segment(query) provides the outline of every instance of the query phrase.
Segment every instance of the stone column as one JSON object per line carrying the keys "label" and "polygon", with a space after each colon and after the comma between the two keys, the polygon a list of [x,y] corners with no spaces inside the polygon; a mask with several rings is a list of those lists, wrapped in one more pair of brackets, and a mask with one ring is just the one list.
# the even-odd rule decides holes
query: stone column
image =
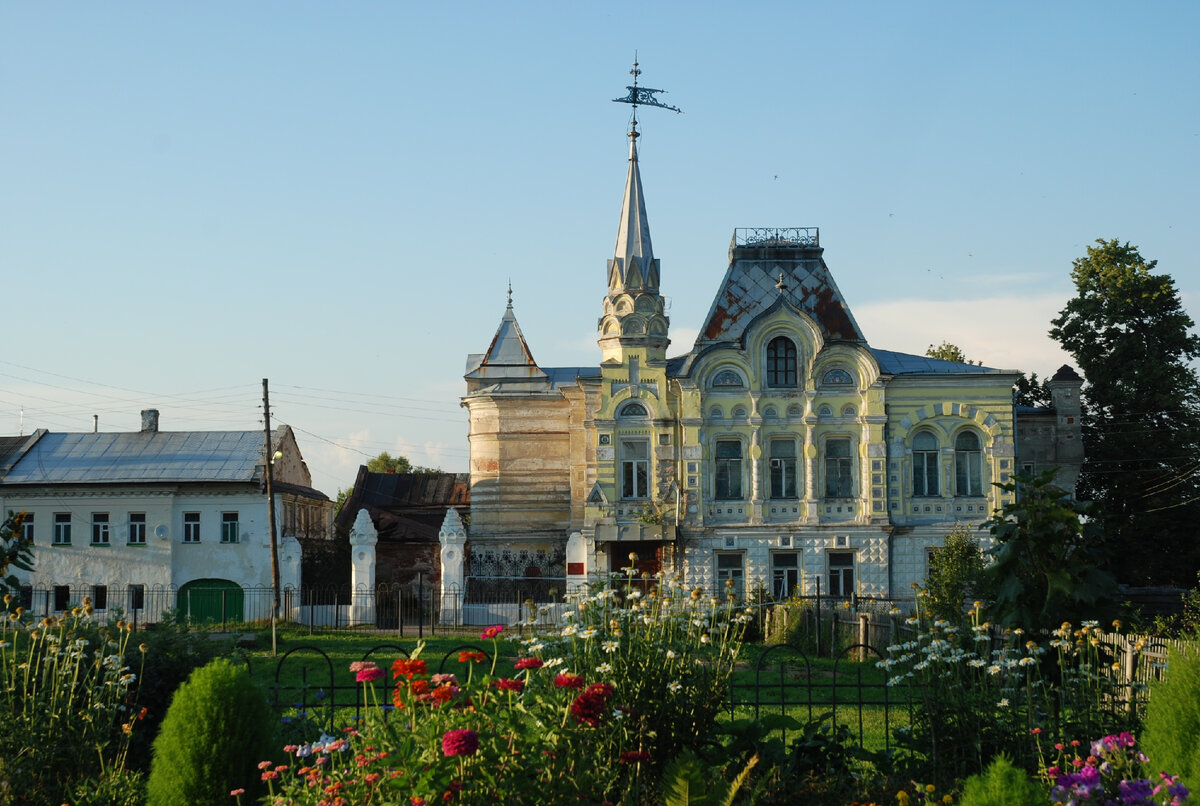
{"label": "stone column", "polygon": [[293,536],[286,536],[280,541],[279,550],[279,561],[281,600],[281,614],[284,619],[297,620],[299,603],[299,593],[302,582],[301,575],[301,568],[302,550],[298,539]]}
{"label": "stone column", "polygon": [[454,624],[460,619],[464,602],[465,586],[465,572],[466,530],[455,508],[449,508],[439,531],[441,576],[440,620],[442,624]]}
{"label": "stone column", "polygon": [[594,570],[589,567],[590,552],[588,542],[581,532],[576,531],[569,535],[566,546],[566,585],[567,589],[564,594],[578,590],[587,584],[589,577],[589,571]]}
{"label": "stone column", "polygon": [[350,531],[351,559],[352,564],[351,575],[352,601],[350,618],[352,624],[374,624],[375,620],[374,596],[375,592],[375,581],[376,545],[378,541],[378,534],[366,509],[361,508]]}

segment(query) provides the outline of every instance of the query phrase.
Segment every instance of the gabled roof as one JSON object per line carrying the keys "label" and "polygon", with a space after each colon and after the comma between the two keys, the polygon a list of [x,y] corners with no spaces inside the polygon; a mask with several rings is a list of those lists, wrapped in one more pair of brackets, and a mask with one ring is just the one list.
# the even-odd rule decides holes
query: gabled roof
{"label": "gabled roof", "polygon": [[[205,432],[175,432],[142,431],[129,433],[45,433],[24,455],[4,477],[3,484],[76,484],[146,482],[258,482],[263,478],[264,455],[264,433],[259,431]],[[282,425],[273,436],[273,444],[280,444],[290,433],[290,428]]]}
{"label": "gabled roof", "polygon": [[470,501],[469,473],[370,473],[361,465],[354,486],[335,520],[335,528],[343,534],[348,533],[361,509],[367,509],[380,538],[386,540],[412,540],[437,543],[439,528],[449,507],[468,508]]}
{"label": "gabled roof", "polygon": [[4,479],[9,470],[24,456],[28,449],[47,433],[45,429],[38,429],[34,434],[23,436],[0,436],[0,482]]}

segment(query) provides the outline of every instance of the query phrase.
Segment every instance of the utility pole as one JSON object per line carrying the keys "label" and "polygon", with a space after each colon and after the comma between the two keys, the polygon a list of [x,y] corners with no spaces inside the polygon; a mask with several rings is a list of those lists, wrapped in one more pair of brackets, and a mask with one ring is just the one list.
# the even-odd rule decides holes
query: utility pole
{"label": "utility pole", "polygon": [[273,487],[273,468],[274,454],[272,446],[268,383],[268,378],[262,380],[265,438],[265,470],[266,492],[268,503],[269,542],[270,547],[273,597],[271,618],[272,626],[272,655],[277,657],[277,645],[276,628],[280,607],[280,584],[277,535]]}

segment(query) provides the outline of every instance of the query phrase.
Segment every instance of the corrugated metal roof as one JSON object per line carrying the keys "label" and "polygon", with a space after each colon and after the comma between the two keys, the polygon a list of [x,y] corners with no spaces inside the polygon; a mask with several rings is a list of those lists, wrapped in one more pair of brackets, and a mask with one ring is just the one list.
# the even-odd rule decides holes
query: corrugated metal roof
{"label": "corrugated metal roof", "polygon": [[117,483],[128,482],[251,482],[258,479],[257,468],[263,465],[264,437],[261,431],[213,432],[144,432],[126,433],[49,433],[40,439],[4,478],[5,484]]}

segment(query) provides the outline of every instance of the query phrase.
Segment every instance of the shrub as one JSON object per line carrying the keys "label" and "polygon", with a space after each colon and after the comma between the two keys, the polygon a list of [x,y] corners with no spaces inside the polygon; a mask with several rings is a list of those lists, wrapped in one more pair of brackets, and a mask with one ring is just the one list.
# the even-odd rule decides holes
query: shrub
{"label": "shrub", "polygon": [[1023,770],[1013,766],[1008,757],[1001,755],[993,759],[983,774],[971,776],[965,782],[960,806],[1010,806],[1015,803],[1024,806],[1036,806],[1050,802],[1044,786],[1035,781]]}
{"label": "shrub", "polygon": [[1200,650],[1193,647],[1186,650],[1171,650],[1164,681],[1152,685],[1142,738],[1148,754],[1157,768],[1175,771],[1189,789],[1200,790],[1200,744],[1196,741],[1200,733]]}
{"label": "shrub", "polygon": [[225,659],[217,659],[193,673],[174,695],[159,734],[153,745],[153,760],[147,790],[149,806],[194,806],[198,804],[228,805],[232,788],[246,788],[252,796],[261,783],[255,764],[261,759],[270,757],[275,747],[274,727],[276,720],[263,691],[254,685],[245,666]]}

